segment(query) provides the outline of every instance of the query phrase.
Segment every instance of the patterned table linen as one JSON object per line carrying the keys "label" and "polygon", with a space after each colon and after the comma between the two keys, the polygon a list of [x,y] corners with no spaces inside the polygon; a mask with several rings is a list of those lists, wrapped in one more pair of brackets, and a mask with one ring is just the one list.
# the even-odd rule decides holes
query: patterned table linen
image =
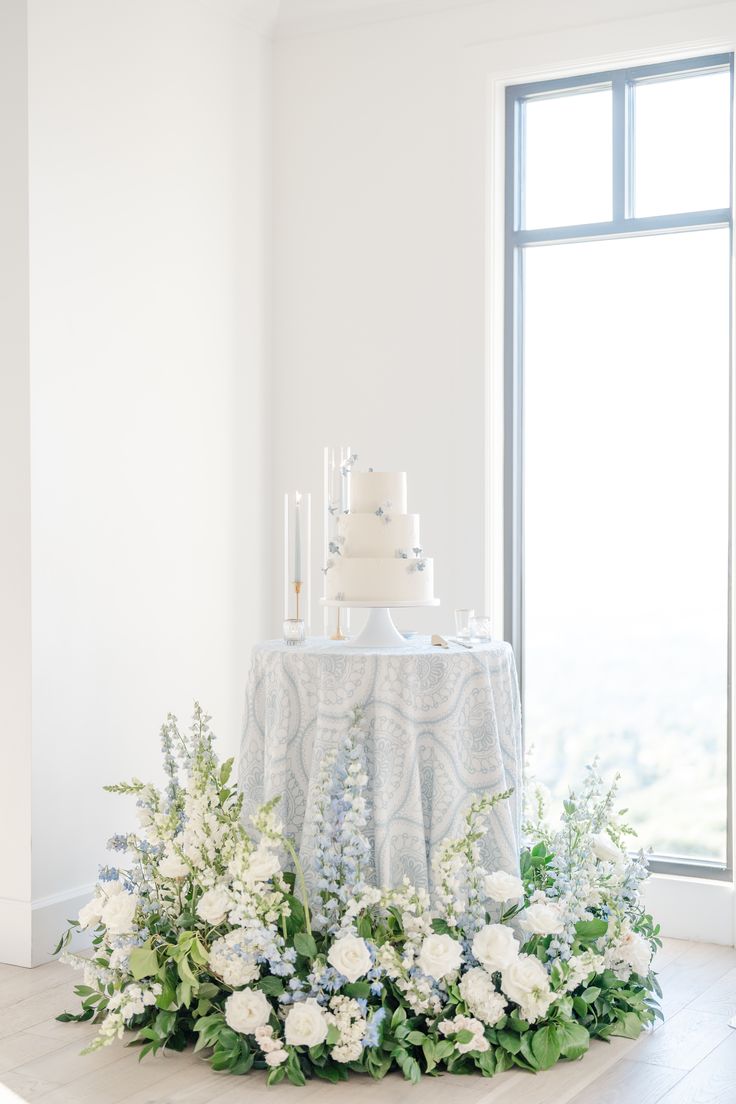
{"label": "patterned table linen", "polygon": [[362,706],[370,727],[366,750],[370,812],[369,832],[374,850],[376,882],[396,886],[406,874],[416,886],[430,887],[431,851],[438,842],[457,832],[472,795],[514,788],[514,796],[493,810],[491,827],[481,845],[484,862],[490,869],[518,870],[522,773],[520,707],[513,651],[507,643],[495,642],[469,650],[433,648],[425,637],[403,647],[379,652],[321,639],[291,648],[277,640],[257,646],[253,652],[239,770],[246,820],[266,800],[278,793],[286,833],[296,841],[303,866],[308,873],[312,862],[317,781],[323,756],[348,731],[354,706]]}

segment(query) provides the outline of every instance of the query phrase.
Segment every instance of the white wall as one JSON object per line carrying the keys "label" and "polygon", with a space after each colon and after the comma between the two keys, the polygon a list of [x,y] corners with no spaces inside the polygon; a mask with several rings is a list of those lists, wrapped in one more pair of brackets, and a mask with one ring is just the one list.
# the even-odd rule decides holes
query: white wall
{"label": "white wall", "polygon": [[54,924],[72,912],[78,895],[94,880],[108,835],[127,828],[133,817],[131,805],[101,791],[102,785],[126,776],[159,777],[159,726],[170,708],[187,724],[195,695],[213,715],[223,755],[237,751],[250,645],[263,634],[268,470],[264,463],[266,394],[264,323],[269,43],[237,16],[237,6],[187,0],[28,0],[28,93],[30,208],[30,361],[32,481],[33,841],[34,961],[50,949]]}
{"label": "white wall", "polygon": [[[675,0],[496,0],[408,18],[347,17],[355,25],[320,29],[278,41],[274,61],[274,136],[275,186],[274,291],[275,483],[282,487],[308,482],[318,489],[320,446],[350,441],[367,464],[408,469],[410,506],[422,513],[423,545],[435,559],[436,588],[443,610],[405,613],[404,624],[450,626],[455,606],[488,606],[501,630],[501,422],[500,355],[502,351],[503,97],[505,83],[693,53],[732,49],[736,41],[736,4],[679,3]],[[733,891],[715,887],[713,909],[699,910],[702,938],[734,940]],[[691,916],[684,927],[675,908],[667,918],[670,934],[692,933]]]}
{"label": "white wall", "polygon": [[7,931],[10,955],[28,957],[31,941],[27,921],[31,897],[31,651],[30,628],[31,577],[30,564],[30,435],[28,349],[28,263],[27,80],[26,19],[25,0],[5,0],[0,6],[0,148],[3,160],[0,175],[0,699],[4,708],[0,741],[0,932]]}

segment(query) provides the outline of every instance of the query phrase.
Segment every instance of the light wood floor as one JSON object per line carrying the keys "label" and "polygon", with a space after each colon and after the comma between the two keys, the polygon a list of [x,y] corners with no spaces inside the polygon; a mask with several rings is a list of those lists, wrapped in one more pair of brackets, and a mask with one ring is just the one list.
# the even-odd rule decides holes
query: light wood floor
{"label": "light wood floor", "polygon": [[261,1073],[240,1079],[216,1074],[192,1052],[138,1060],[137,1052],[118,1044],[83,1058],[78,1053],[94,1030],[86,1025],[56,1023],[57,1012],[73,1006],[72,989],[77,977],[69,968],[55,963],[32,970],[0,965],[0,1103],[41,1100],[46,1104],[241,1104],[243,1100],[263,1099],[275,1104],[313,1098],[340,1104],[353,1104],[370,1099],[375,1104],[414,1100],[418,1104],[611,1104],[736,1104],[736,1031],[727,1025],[736,1012],[736,949],[668,940],[658,957],[666,1023],[638,1041],[616,1040],[610,1045],[597,1042],[580,1062],[562,1062],[549,1072],[534,1076],[515,1070],[489,1080],[477,1077],[424,1078],[416,1090],[395,1075],[380,1083],[357,1077],[346,1086],[312,1082],[302,1089],[281,1086],[267,1090]]}

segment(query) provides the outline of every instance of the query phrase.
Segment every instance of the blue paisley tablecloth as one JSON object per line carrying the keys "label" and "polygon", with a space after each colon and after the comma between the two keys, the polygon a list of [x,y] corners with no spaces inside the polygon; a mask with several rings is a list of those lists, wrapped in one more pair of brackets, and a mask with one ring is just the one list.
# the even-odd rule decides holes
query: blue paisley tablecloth
{"label": "blue paisley tablecloth", "polygon": [[246,818],[266,800],[278,793],[286,832],[296,841],[305,870],[311,865],[316,784],[323,755],[348,731],[354,706],[363,706],[369,726],[367,760],[376,881],[383,885],[396,885],[406,874],[416,886],[429,887],[431,853],[435,844],[459,830],[461,819],[473,795],[514,788],[514,796],[493,810],[491,829],[481,845],[485,864],[512,872],[518,868],[522,763],[519,698],[513,653],[508,643],[496,642],[466,650],[454,645],[449,651],[434,647],[423,637],[401,648],[381,652],[320,639],[295,648],[276,641],[257,646],[253,652],[239,770]]}

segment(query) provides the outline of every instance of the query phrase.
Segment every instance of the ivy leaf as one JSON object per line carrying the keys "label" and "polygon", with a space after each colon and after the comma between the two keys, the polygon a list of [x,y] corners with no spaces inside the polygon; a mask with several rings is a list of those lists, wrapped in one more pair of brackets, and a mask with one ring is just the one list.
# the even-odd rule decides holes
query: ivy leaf
{"label": "ivy leaf", "polygon": [[140,947],[137,947],[132,950],[129,957],[129,968],[132,975],[135,980],[140,980],[143,978],[151,976],[157,973],[159,966],[158,960],[156,952],[151,946],[149,940]]}
{"label": "ivy leaf", "polygon": [[588,1033],[582,1025],[572,1022],[562,1022],[557,1025],[557,1032],[561,1055],[567,1059],[574,1060],[582,1056],[589,1049],[590,1039]]}
{"label": "ivy leaf", "polygon": [[540,1069],[547,1069],[554,1065],[560,1057],[561,1049],[556,1027],[551,1025],[539,1029],[533,1033],[531,1041],[531,1049]]}

